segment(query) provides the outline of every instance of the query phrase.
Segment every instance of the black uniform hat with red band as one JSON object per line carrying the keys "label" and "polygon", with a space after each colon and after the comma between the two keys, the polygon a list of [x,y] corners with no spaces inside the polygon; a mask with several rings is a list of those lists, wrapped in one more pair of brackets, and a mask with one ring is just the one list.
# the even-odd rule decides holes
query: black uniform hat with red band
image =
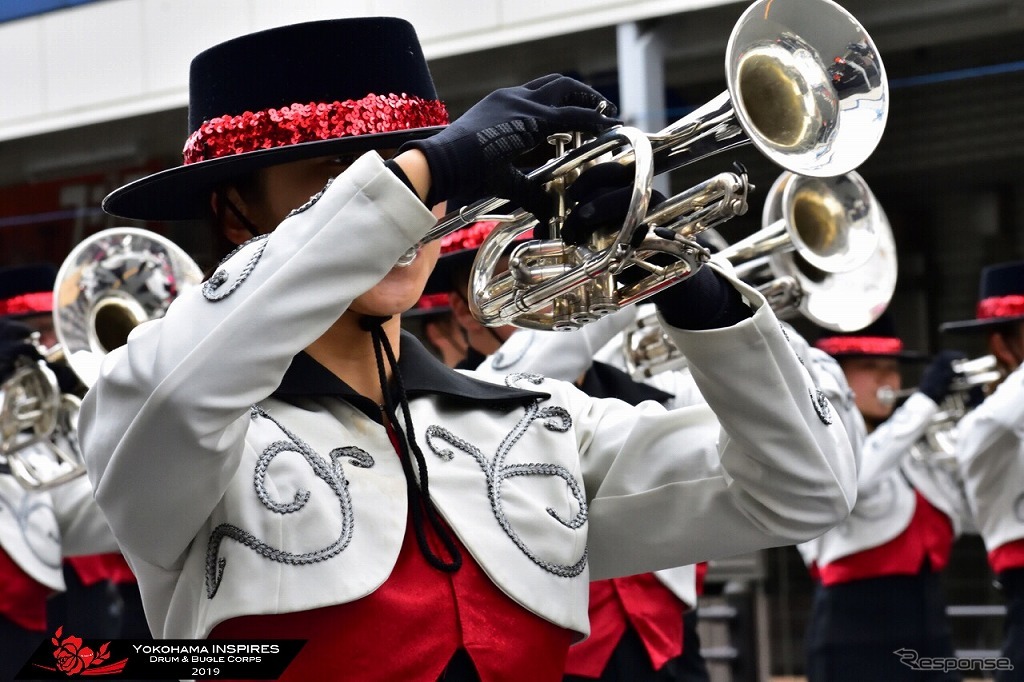
{"label": "black uniform hat with red band", "polygon": [[814,343],[815,347],[838,359],[857,357],[886,357],[908,362],[919,362],[928,360],[928,356],[920,352],[905,350],[903,340],[897,335],[894,321],[889,313],[883,313],[876,321],[860,330],[852,332],[826,332]]}
{"label": "black uniform hat with red band", "polygon": [[972,320],[950,322],[940,325],[940,331],[954,333],[987,332],[1000,325],[1024,321],[1024,260],[985,267],[981,272],[978,301],[976,309],[976,318]]}
{"label": "black uniform hat with red band", "polygon": [[51,313],[53,301],[53,288],[57,272],[56,267],[50,264],[34,264],[29,265],[0,268],[0,318],[11,318],[15,319]]}
{"label": "black uniform hat with red band", "polygon": [[194,58],[190,69],[188,131],[183,165],[137,180],[112,192],[103,202],[104,210],[116,216],[147,220],[187,220],[204,216],[212,190],[225,181],[270,165],[323,156],[396,148],[406,141],[434,135],[449,122],[444,104],[439,101],[413,25],[399,18],[375,17],[319,21],[279,27],[235,38],[206,50]]}

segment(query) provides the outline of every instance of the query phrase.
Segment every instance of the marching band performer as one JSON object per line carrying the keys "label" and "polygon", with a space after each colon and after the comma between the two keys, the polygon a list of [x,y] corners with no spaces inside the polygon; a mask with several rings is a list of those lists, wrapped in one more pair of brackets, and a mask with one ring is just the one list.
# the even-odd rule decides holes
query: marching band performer
{"label": "marching band performer", "polygon": [[[0,654],[0,679],[13,679],[38,646],[47,639],[47,602],[53,595],[66,590],[62,561],[66,557],[116,551],[117,545],[93,498],[88,479],[80,476],[47,490],[29,490],[15,477],[8,460],[0,460]],[[39,306],[24,307],[33,299],[27,294],[36,293],[30,279],[24,279],[21,286],[30,288],[19,294],[18,313],[0,317],[0,382],[10,380],[18,361],[37,362],[41,359],[35,345],[30,340],[33,329],[14,318],[21,314],[37,314]],[[30,459],[44,471],[53,456],[37,443],[18,451],[18,457]],[[53,434],[54,444],[64,448],[73,447],[74,434]],[[0,302],[8,313],[14,309],[14,297],[8,296]]]}
{"label": "marching band performer", "polygon": [[[61,626],[84,636],[100,638],[128,637],[140,639],[148,637],[135,578],[120,552],[106,552],[96,554],[65,556],[63,560],[64,589],[47,599],[47,621],[50,632]],[[0,269],[0,316],[17,322],[27,328],[17,327],[18,331],[37,334],[35,342],[45,354],[57,348],[59,340],[54,327],[53,306],[53,291],[57,269],[48,262]],[[48,365],[58,378],[64,391],[80,397],[85,390],[71,368],[61,361]]]}
{"label": "marching band performer", "polygon": [[[139,579],[150,623],[157,637],[301,638],[308,641],[283,679],[313,679],[329,665],[339,680],[560,679],[569,644],[587,634],[588,580],[625,575],[812,538],[845,518],[852,503],[854,473],[849,444],[756,292],[709,269],[675,287],[691,308],[659,303],[677,341],[685,349],[709,406],[675,410],[590,398],[568,383],[521,375],[499,384],[447,368],[400,328],[398,316],[417,301],[440,248],[435,241],[418,248],[410,265],[395,267],[436,222],[429,209],[458,191],[492,193],[543,212],[546,203],[511,165],[513,157],[557,131],[596,132],[615,123],[598,92],[555,74],[489,95],[448,126],[412,27],[398,19],[362,18],[297,24],[242,36],[204,51],[193,61],[190,80],[190,130],[184,164],[117,189],[103,203],[109,213],[141,219],[189,219],[213,209],[239,247],[204,284],[177,297],[162,318],[136,327],[125,345],[104,357],[100,376],[83,401],[80,430],[95,494]],[[713,419],[727,432],[709,469],[707,448],[691,446],[689,435]]]}
{"label": "marching band performer", "polygon": [[925,356],[905,350],[888,312],[866,328],[853,333],[825,333],[814,345],[838,360],[865,428],[858,464],[858,499],[850,518],[800,549],[818,583],[807,631],[807,675],[810,682],[854,680],[960,680],[959,673],[942,671],[928,673],[912,667],[917,658],[955,658],[939,577],[962,525],[963,508],[955,479],[943,468],[911,456],[911,448],[920,442],[948,392],[954,375],[951,363],[960,353],[940,352],[923,373],[919,388],[896,410],[879,396],[879,389],[900,391],[900,363],[918,361]]}
{"label": "marching band performer", "polygon": [[1005,377],[987,398],[962,418],[956,431],[956,451],[969,505],[988,553],[988,560],[1008,603],[1002,654],[1012,665],[1012,670],[1003,668],[996,672],[996,680],[1024,680],[1024,497],[1020,483],[1024,478],[1024,346],[1024,260],[985,267],[981,274],[976,319],[946,323],[940,326],[942,332],[983,334],[987,336],[988,349],[995,357]]}

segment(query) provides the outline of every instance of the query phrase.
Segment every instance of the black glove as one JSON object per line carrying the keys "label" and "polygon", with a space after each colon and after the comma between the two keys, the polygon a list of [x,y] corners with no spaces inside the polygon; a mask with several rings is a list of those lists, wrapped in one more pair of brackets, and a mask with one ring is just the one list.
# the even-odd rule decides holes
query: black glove
{"label": "black glove", "polygon": [[[567,200],[578,203],[566,219],[561,233],[563,241],[572,244],[583,244],[594,232],[619,230],[625,218],[633,188],[634,172],[632,167],[611,162],[597,165],[585,171],[567,191]],[[751,316],[752,312],[736,289],[706,266],[692,276],[651,296],[666,322],[676,328],[696,330],[729,326]],[[618,282],[627,285],[636,283],[650,273],[640,267],[631,267],[618,274]],[[649,261],[662,266],[670,265],[676,259],[667,254],[656,254]],[[648,212],[665,201],[665,196],[656,191],[652,191]],[[642,229],[634,235],[633,244],[638,246],[647,231]]]}
{"label": "black glove", "polygon": [[965,353],[955,350],[944,350],[936,354],[929,365],[924,370],[921,377],[918,390],[927,396],[937,404],[941,403],[949,394],[951,383],[955,376],[952,364],[955,360],[966,358]]}
{"label": "black glove", "polygon": [[431,173],[431,189],[426,203],[431,205],[447,199],[457,191],[484,196],[491,194],[510,200],[544,220],[551,214],[550,199],[539,186],[532,183],[512,163],[517,156],[545,142],[549,135],[560,132],[576,132],[596,134],[621,122],[613,118],[618,111],[610,102],[602,113],[596,109],[606,99],[593,89],[569,77],[552,74],[520,86],[493,91],[434,137],[405,143],[399,151],[414,148],[425,154]]}
{"label": "black glove", "polygon": [[[607,162],[589,168],[566,190],[566,199],[572,208],[561,230],[561,240],[568,244],[579,245],[586,244],[593,234],[601,232],[611,233],[620,229],[626,217],[634,185],[634,171],[632,165],[624,165],[613,162]],[[664,195],[654,189],[648,204],[648,212],[665,201]],[[633,246],[639,245],[646,233],[646,227],[634,233]],[[546,223],[535,228],[535,237],[539,230],[542,236],[547,228]]]}

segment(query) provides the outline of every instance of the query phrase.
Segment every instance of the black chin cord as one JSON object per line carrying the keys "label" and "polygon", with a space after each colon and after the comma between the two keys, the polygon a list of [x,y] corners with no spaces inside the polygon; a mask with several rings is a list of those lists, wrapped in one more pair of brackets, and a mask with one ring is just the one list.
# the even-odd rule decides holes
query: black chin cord
{"label": "black chin cord", "polygon": [[258,226],[256,225],[246,216],[242,212],[227,196],[224,192],[218,191],[216,194],[217,200],[222,208],[226,207],[235,217],[246,230],[254,237],[260,236],[261,232]]}
{"label": "black chin cord", "polygon": [[[444,523],[430,497],[427,467],[425,458],[416,440],[405,389],[393,350],[381,324],[391,318],[364,316],[360,321],[360,326],[371,334],[380,383],[384,399],[384,410],[396,435],[396,441],[401,452],[400,458],[407,483],[408,503],[418,546],[429,564],[439,570],[452,573],[458,570],[462,564],[461,554],[453,539],[451,532]],[[388,387],[385,365],[385,355],[397,386],[400,405],[404,419],[404,430],[398,418],[395,405]],[[425,522],[430,524],[443,545],[447,560],[438,554],[430,547],[425,530]],[[418,476],[413,472],[412,459],[416,462]]]}

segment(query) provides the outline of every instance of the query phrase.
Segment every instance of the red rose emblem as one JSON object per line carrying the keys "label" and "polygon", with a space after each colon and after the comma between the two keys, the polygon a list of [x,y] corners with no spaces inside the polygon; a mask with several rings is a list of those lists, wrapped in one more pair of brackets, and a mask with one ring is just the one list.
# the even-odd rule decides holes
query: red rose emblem
{"label": "red rose emblem", "polygon": [[97,675],[116,674],[122,672],[127,662],[127,658],[112,664],[102,665],[110,659],[109,642],[104,643],[96,650],[86,646],[81,638],[76,636],[71,636],[61,639],[63,631],[63,626],[59,626],[51,638],[51,642],[55,648],[53,654],[56,664],[54,668],[35,663],[36,666],[48,670],[58,670],[70,677],[80,674],[91,675]]}
{"label": "red rose emblem", "polygon": [[70,676],[77,674],[92,664],[95,655],[93,650],[89,647],[83,647],[83,640],[75,636],[69,636],[62,641],[54,652],[54,656],[57,665],[57,669]]}

